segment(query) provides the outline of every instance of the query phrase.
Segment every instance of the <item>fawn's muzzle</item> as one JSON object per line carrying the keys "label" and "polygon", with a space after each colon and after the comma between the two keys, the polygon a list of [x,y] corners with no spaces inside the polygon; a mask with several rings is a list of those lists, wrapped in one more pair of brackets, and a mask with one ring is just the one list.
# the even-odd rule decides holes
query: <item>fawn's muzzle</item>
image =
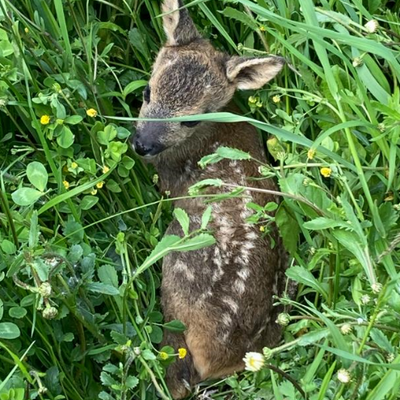
{"label": "fawn's muzzle", "polygon": [[142,127],[138,128],[136,134],[133,139],[133,145],[135,150],[138,155],[143,156],[152,156],[156,155],[165,150],[165,146],[159,142],[159,138],[164,128],[165,130],[165,124],[158,122],[146,122]]}

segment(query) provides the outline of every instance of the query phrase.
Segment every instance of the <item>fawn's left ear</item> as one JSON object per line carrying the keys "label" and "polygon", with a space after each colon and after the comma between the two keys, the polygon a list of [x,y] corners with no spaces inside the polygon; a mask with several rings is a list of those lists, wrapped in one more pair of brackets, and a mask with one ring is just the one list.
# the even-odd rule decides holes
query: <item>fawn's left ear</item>
{"label": "fawn's left ear", "polygon": [[226,72],[228,80],[236,84],[238,90],[260,89],[265,84],[276,76],[281,71],[286,61],[281,57],[274,56],[272,57],[259,58],[255,57],[233,57],[229,59],[226,65]]}
{"label": "fawn's left ear", "polygon": [[194,24],[186,8],[178,9],[184,6],[182,0],[164,0],[162,7],[163,16],[163,24],[167,39],[167,45],[172,46],[179,46],[188,44],[194,40],[201,37]]}

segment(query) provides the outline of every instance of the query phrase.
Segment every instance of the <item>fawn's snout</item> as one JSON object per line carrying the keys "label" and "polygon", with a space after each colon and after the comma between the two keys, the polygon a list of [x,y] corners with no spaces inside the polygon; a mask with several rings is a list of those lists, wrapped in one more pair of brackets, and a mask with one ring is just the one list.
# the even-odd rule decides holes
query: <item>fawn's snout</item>
{"label": "fawn's snout", "polygon": [[133,145],[135,150],[138,155],[146,157],[154,156],[160,153],[167,148],[166,146],[160,142],[159,138],[163,136],[163,134],[166,130],[166,123],[162,122],[154,121],[149,121],[141,124],[137,129],[136,134],[133,139]]}

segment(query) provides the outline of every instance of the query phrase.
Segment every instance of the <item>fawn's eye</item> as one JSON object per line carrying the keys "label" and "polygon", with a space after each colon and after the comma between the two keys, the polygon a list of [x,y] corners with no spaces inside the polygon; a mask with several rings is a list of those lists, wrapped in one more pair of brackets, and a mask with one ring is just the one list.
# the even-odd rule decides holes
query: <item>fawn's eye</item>
{"label": "fawn's eye", "polygon": [[182,125],[186,127],[189,127],[190,128],[195,126],[199,124],[201,122],[199,121],[185,121],[187,122],[183,121],[185,122],[181,122],[181,126]]}
{"label": "fawn's eye", "polygon": [[149,103],[150,102],[150,98],[151,92],[150,86],[148,83],[143,92],[143,97],[145,102]]}

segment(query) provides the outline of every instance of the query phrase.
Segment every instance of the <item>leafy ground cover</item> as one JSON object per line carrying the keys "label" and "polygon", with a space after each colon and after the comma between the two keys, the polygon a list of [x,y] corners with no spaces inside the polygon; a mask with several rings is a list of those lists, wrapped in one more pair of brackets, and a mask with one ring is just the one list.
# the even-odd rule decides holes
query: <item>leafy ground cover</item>
{"label": "leafy ground cover", "polygon": [[[170,398],[163,377],[165,367],[183,354],[172,348],[159,349],[163,329],[183,330],[178,320],[165,326],[159,306],[160,258],[171,249],[196,248],[213,242],[209,233],[189,233],[179,241],[161,238],[171,215],[171,204],[158,193],[156,171],[142,165],[130,148],[131,119],[135,119],[154,56],[163,40],[158,0],[0,0],[0,350],[0,399],[143,399]],[[284,197],[275,217],[293,260],[287,274],[300,285],[296,300],[280,299],[291,306],[290,314],[280,315],[280,323],[286,326],[281,347],[265,351],[263,368],[257,372],[247,372],[199,387],[193,398],[234,399],[355,399],[378,400],[400,398],[400,364],[399,201],[400,67],[399,62],[400,34],[399,1],[371,0],[327,1],[262,0],[214,1],[191,1],[195,24],[217,47],[230,53],[250,55],[281,54],[291,65],[269,86],[257,92],[237,94],[236,100],[245,117],[212,114],[202,117],[230,121],[246,118],[261,130],[274,161],[273,168],[260,159],[260,177],[276,177]],[[260,225],[260,234],[268,234],[270,204],[256,210],[252,221]],[[220,157],[247,158],[241,153],[225,150],[203,162],[215,161]],[[185,224],[184,212],[175,215]],[[195,187],[191,195],[198,195],[200,187]]]}

